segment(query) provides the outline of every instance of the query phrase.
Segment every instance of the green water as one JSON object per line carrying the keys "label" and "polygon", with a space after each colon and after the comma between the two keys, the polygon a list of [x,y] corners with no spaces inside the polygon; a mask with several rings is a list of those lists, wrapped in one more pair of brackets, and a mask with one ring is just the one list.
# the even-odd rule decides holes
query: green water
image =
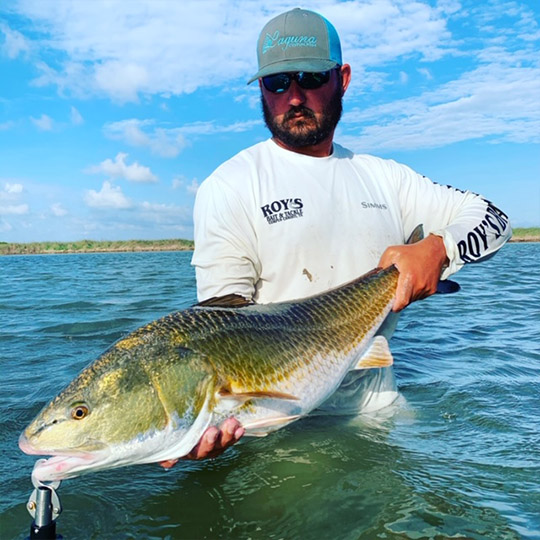
{"label": "green water", "polygon": [[[374,416],[306,419],[268,437],[238,445],[214,461],[181,463],[168,472],[155,465],[138,466],[93,474],[63,482],[58,491],[65,509],[58,520],[58,531],[67,539],[204,539],[328,539],[444,539],[448,538],[497,539],[540,539],[540,276],[540,244],[511,244],[489,262],[466,268],[456,276],[463,290],[455,295],[432,297],[405,310],[392,343],[402,401]],[[0,266],[1,451],[0,539],[27,537],[31,519],[24,506],[32,490],[30,475],[35,458],[22,454],[17,445],[18,435],[43,404],[116,339],[145,322],[195,302],[195,288],[189,253],[129,253],[1,257]]]}

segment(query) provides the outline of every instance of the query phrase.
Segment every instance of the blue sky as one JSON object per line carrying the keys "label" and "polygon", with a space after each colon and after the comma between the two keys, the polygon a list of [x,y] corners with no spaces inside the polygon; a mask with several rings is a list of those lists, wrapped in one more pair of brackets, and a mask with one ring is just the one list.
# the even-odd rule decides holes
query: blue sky
{"label": "blue sky", "polygon": [[440,183],[481,193],[508,213],[515,227],[540,226],[540,5],[538,1],[414,0],[315,1],[305,5],[285,1],[235,0],[129,1],[5,0],[0,3],[0,242],[137,239],[192,238],[192,210],[196,188],[219,164],[242,149],[269,137],[261,118],[258,86],[245,83],[256,70],[255,44],[261,27],[274,15],[298,5],[320,12],[333,22],[341,37],[344,61],[352,65],[353,79],[344,101],[344,115],[336,133],[336,140],[355,151],[396,159]]}

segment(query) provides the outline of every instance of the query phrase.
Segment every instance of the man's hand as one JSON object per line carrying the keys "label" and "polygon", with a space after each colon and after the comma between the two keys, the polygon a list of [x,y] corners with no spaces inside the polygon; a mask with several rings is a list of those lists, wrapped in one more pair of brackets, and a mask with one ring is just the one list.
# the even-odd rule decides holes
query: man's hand
{"label": "man's hand", "polygon": [[181,458],[160,462],[161,466],[168,469],[172,467],[181,459],[199,460],[209,458],[214,458],[218,456],[235,443],[244,435],[244,429],[236,419],[232,417],[225,420],[220,427],[212,426],[205,431],[196,446],[192,449],[190,453]]}
{"label": "man's hand", "polygon": [[428,297],[436,292],[439,279],[443,268],[448,262],[442,237],[430,234],[427,238],[413,244],[392,246],[388,247],[382,255],[378,265],[382,268],[386,268],[394,264],[400,272],[393,311],[398,312],[414,301]]}

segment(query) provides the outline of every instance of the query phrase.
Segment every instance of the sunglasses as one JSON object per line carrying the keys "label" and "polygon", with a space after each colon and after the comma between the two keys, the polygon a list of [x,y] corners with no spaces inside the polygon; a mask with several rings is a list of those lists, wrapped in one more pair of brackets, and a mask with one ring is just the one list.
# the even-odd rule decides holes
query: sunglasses
{"label": "sunglasses", "polygon": [[286,73],[280,73],[263,77],[262,77],[263,86],[270,92],[278,94],[286,92],[289,88],[293,79],[302,89],[313,90],[317,89],[329,82],[330,78],[331,70],[321,72],[308,72]]}

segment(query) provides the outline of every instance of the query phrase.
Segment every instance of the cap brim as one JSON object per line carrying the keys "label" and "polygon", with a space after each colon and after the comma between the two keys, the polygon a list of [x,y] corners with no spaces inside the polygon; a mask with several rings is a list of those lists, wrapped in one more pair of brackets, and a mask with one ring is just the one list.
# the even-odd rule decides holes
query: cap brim
{"label": "cap brim", "polygon": [[253,77],[248,80],[247,84],[250,84],[258,79],[266,76],[280,73],[305,71],[308,72],[323,72],[337,67],[339,64],[332,60],[316,58],[318,59],[307,59],[293,59],[285,60],[266,66],[257,72]]}

